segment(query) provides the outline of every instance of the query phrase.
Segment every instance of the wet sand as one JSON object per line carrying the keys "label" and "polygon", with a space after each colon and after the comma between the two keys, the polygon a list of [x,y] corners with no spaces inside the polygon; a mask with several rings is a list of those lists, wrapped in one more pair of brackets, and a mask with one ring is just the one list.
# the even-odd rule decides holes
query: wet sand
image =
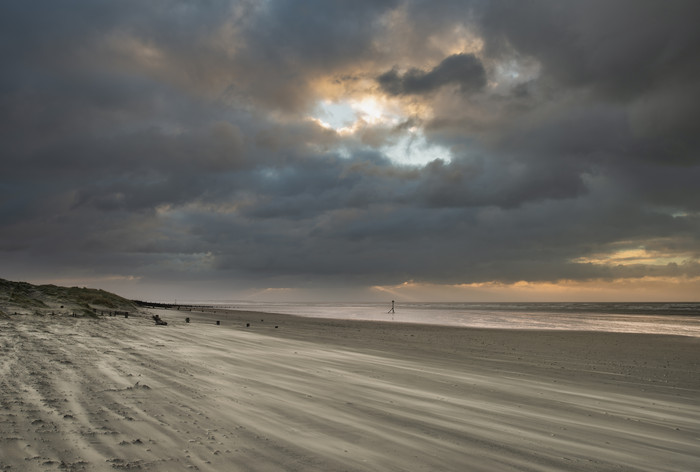
{"label": "wet sand", "polygon": [[509,331],[317,319],[247,312],[203,313],[154,310],[170,325],[157,327],[148,317],[107,317],[95,320],[57,317],[13,316],[0,322],[0,470],[315,471],[693,471],[700,462],[700,338],[612,333]]}

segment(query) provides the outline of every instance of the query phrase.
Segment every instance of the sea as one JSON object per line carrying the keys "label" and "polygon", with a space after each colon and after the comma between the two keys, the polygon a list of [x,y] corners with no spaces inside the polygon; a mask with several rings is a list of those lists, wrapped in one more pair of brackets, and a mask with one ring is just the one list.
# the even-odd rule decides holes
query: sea
{"label": "sea", "polygon": [[642,333],[700,337],[700,303],[414,303],[396,303],[393,314],[390,303],[279,303],[239,301],[231,302],[207,303],[216,307],[313,317],[359,320],[368,320],[403,323],[413,323],[482,328],[530,330],[561,330]]}

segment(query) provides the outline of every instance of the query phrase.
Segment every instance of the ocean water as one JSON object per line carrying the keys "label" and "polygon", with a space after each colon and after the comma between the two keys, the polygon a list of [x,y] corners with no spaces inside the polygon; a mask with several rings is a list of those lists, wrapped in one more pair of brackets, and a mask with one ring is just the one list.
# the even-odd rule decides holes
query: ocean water
{"label": "ocean water", "polygon": [[430,324],[453,326],[507,329],[564,330],[664,334],[700,337],[700,303],[396,303],[395,313],[389,313],[391,303],[287,303],[231,302],[215,304],[221,307],[314,317]]}

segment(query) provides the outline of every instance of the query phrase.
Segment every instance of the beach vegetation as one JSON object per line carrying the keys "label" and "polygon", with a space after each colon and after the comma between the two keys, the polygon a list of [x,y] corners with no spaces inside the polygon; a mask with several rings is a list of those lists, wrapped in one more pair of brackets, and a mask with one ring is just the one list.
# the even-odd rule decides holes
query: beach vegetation
{"label": "beach vegetation", "polygon": [[35,285],[25,282],[16,282],[0,279],[0,310],[7,312],[12,312],[42,314],[74,314],[78,316],[98,317],[98,310],[138,311],[138,307],[131,301],[112,293],[103,290],[83,287],[63,287],[51,284],[43,285]]}

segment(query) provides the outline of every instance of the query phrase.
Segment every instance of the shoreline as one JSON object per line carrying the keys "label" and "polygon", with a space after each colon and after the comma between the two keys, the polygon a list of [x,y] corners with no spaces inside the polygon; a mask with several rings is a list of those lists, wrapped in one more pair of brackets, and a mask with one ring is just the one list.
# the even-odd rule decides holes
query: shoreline
{"label": "shoreline", "polygon": [[[370,304],[310,305],[281,305],[278,312],[274,306],[245,307],[235,306],[181,306],[182,311],[193,309],[197,311],[230,311],[279,313],[306,318],[317,318],[436,325],[456,327],[531,330],[583,331],[606,332],[660,334],[700,337],[700,304],[693,304],[694,312],[687,311],[687,304],[679,303],[685,308],[660,312],[656,310],[644,311],[648,304],[638,309],[632,309],[629,304],[623,304],[625,309],[620,308],[607,311],[599,311],[588,304],[574,304],[575,308],[556,308],[548,303],[548,309],[542,308],[542,304],[519,304],[513,309],[492,309],[494,303],[482,309],[476,304],[466,304],[446,309],[421,308],[422,304],[408,305],[395,315],[386,313],[382,306]],[[158,308],[170,307],[166,305]]]}
{"label": "shoreline", "polygon": [[[700,378],[689,374],[700,371],[700,338],[680,335],[536,329],[527,330],[454,326],[384,321],[307,317],[289,314],[226,309],[215,309],[207,312],[194,312],[198,318],[191,321],[215,324],[217,318],[221,319],[223,328],[241,329],[270,336],[331,345],[349,349],[393,352],[405,356],[432,357],[447,363],[469,355],[481,357],[483,361],[508,362],[518,365],[518,360],[540,361],[545,366],[554,352],[558,357],[553,372],[576,368],[583,363],[603,364],[611,375],[633,375],[663,383],[674,382],[700,389]],[[673,364],[692,367],[689,372],[684,368],[674,369]],[[229,327],[223,317],[218,315],[226,315],[232,323]],[[171,311],[176,323],[179,311]]]}
{"label": "shoreline", "polygon": [[700,339],[680,336],[555,331],[522,331],[315,318],[246,311],[187,312],[156,310],[169,326],[156,326],[148,315],[91,319],[26,316],[0,320],[2,403],[0,419],[0,470],[105,470],[362,471],[429,470],[522,471],[577,470],[686,471],[700,460],[700,385],[696,374],[700,369]]}

